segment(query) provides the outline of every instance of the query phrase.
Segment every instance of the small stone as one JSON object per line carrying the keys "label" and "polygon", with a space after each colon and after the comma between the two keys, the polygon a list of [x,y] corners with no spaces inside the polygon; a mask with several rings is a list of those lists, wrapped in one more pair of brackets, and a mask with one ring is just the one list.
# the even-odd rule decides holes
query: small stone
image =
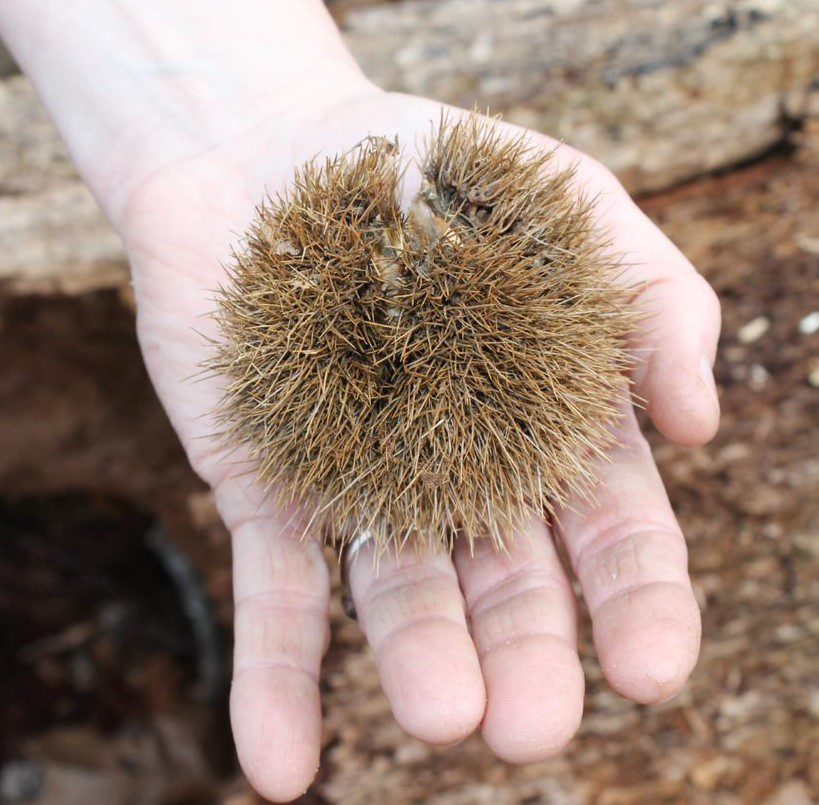
{"label": "small stone", "polygon": [[764,387],[769,377],[769,374],[765,368],[765,367],[759,364],[752,364],[749,370],[749,384],[753,390],[759,390]]}
{"label": "small stone", "polygon": [[722,352],[723,357],[730,363],[739,363],[744,359],[746,352],[741,346],[730,345],[725,347],[725,348]]}
{"label": "small stone", "polygon": [[790,623],[785,623],[777,626],[773,632],[775,639],[780,642],[787,643],[794,642],[804,636],[803,630],[798,625]]}
{"label": "small stone", "polygon": [[770,324],[769,318],[763,316],[759,316],[746,324],[738,331],[737,336],[740,343],[745,344],[753,343],[763,336],[768,331]]}
{"label": "small stone", "polygon": [[795,240],[798,247],[803,251],[809,254],[819,254],[819,238],[810,236],[803,234],[798,234]]}
{"label": "small stone", "polygon": [[734,442],[727,445],[719,451],[718,456],[719,460],[724,464],[729,464],[747,460],[752,454],[751,447],[747,444]]}
{"label": "small stone", "polygon": [[400,765],[410,765],[424,762],[428,759],[430,752],[426,745],[418,741],[413,741],[400,744],[395,750],[394,755],[395,761]]}
{"label": "small stone", "polygon": [[811,335],[819,332],[819,311],[813,311],[802,319],[799,323],[799,332],[804,335]]}
{"label": "small stone", "polygon": [[0,798],[3,802],[16,803],[29,802],[38,798],[42,790],[45,776],[42,767],[35,763],[25,760],[16,760],[7,763],[0,772]]}
{"label": "small stone", "polygon": [[720,781],[726,774],[730,770],[732,765],[728,757],[722,755],[718,755],[698,765],[691,770],[690,775],[693,783],[699,788],[708,791],[714,790],[718,785]]}
{"label": "small stone", "polygon": [[803,780],[795,779],[784,784],[767,800],[766,805],[811,805],[814,801],[807,783]]}

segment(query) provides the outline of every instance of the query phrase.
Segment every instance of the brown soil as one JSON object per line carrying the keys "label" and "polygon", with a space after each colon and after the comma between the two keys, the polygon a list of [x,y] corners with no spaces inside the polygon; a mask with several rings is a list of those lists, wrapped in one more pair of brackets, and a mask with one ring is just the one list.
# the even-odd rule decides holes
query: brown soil
{"label": "brown soil", "polygon": [[[706,448],[683,451],[651,435],[658,461],[690,543],[691,565],[704,617],[704,648],[696,673],[683,694],[657,709],[632,705],[614,694],[601,678],[585,627],[581,648],[589,682],[585,718],[579,737],[564,755],[541,765],[514,769],[495,760],[476,737],[451,750],[432,750],[405,736],[393,722],[357,626],[343,617],[337,598],[333,610],[333,641],[324,670],[325,747],[319,776],[305,802],[570,803],[808,803],[819,782],[819,391],[808,379],[819,367],[819,334],[801,334],[798,323],[819,306],[819,171],[809,155],[819,136],[805,133],[806,146],[796,154],[782,156],[645,200],[643,205],[705,273],[724,301],[724,331],[717,370],[724,415],[720,435]],[[113,293],[70,299],[7,299],[2,303],[0,453],[0,603],[2,796],[41,802],[254,802],[234,767],[225,721],[223,672],[229,657],[230,586],[226,543],[206,494],[188,468],[142,370],[129,313]],[[747,344],[738,335],[743,326],[764,316],[768,330]],[[188,557],[201,575],[174,572],[169,557]],[[182,600],[204,604],[193,619],[182,616]]]}

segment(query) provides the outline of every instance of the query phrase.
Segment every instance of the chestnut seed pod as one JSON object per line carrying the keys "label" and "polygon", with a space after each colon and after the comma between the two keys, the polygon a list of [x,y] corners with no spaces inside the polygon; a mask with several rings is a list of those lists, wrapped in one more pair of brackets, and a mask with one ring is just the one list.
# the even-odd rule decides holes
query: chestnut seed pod
{"label": "chestnut seed pod", "polygon": [[548,516],[556,504],[591,487],[594,462],[611,443],[610,429],[629,386],[624,374],[632,367],[626,342],[638,319],[628,304],[634,292],[618,281],[621,268],[595,227],[592,204],[577,192],[572,169],[555,169],[552,155],[532,149],[523,138],[506,139],[494,121],[474,115],[434,125],[420,164],[421,188],[407,211],[399,205],[401,169],[398,141],[370,136],[347,154],[301,166],[286,193],[262,205],[235,255],[215,313],[222,338],[208,367],[225,378],[225,395],[219,412],[223,438],[248,447],[261,482],[282,502],[308,501],[312,513],[306,530],[340,545],[367,530],[380,550],[412,544],[451,547],[457,534],[472,540],[488,537],[500,547],[533,515]]}

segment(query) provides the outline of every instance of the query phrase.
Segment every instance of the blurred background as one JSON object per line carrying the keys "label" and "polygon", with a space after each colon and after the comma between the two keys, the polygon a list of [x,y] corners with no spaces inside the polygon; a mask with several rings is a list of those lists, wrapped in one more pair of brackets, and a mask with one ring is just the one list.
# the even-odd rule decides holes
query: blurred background
{"label": "blurred background", "polygon": [[[513,769],[493,759],[477,737],[450,751],[431,750],[403,734],[392,719],[357,627],[333,604],[333,640],[322,677],[326,721],[321,769],[305,803],[732,803],[809,805],[819,791],[819,3],[809,0],[336,0],[329,4],[365,71],[382,86],[503,113],[506,118],[564,139],[607,163],[713,284],[724,305],[724,330],[716,372],[724,414],[720,435],[708,447],[685,451],[649,437],[689,542],[694,584],[704,618],[704,648],[697,670],[683,694],[653,710],[623,701],[603,683],[585,623],[581,650],[589,684],[581,734],[564,755],[541,765]],[[208,493],[192,474],[147,380],[136,344],[127,268],[120,244],[78,178],[29,84],[4,54],[0,58],[0,801],[48,803],[258,803],[236,769],[225,709],[231,638],[229,550]]]}

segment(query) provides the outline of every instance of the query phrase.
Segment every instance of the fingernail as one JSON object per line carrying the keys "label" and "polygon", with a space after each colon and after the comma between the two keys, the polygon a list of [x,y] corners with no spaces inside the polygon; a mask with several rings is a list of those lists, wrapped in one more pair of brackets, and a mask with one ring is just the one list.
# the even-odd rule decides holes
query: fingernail
{"label": "fingernail", "polygon": [[703,383],[710,392],[714,408],[719,414],[719,403],[718,394],[710,359],[708,355],[702,354],[700,360],[699,374]]}

